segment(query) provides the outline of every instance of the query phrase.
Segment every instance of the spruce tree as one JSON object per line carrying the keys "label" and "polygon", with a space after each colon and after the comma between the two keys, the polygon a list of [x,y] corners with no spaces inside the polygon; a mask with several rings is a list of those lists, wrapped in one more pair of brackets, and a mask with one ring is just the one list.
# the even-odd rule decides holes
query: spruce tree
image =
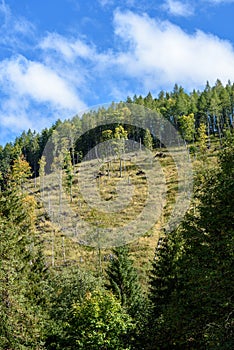
{"label": "spruce tree", "polygon": [[142,302],[142,295],[141,288],[139,284],[136,270],[133,265],[133,261],[131,259],[129,255],[129,250],[127,246],[121,246],[113,249],[113,258],[110,263],[107,269],[107,278],[108,282],[107,284],[107,288],[112,291],[115,296],[121,301],[121,305],[126,308],[130,315],[135,317],[140,310],[140,306]]}
{"label": "spruce tree", "polygon": [[132,318],[135,324],[135,327],[131,335],[129,334],[131,338],[131,345],[133,349],[143,349],[140,338],[141,330],[145,325],[148,314],[148,304],[138,280],[137,272],[133,265],[133,261],[131,260],[128,246],[121,246],[113,249],[113,258],[110,263],[107,269],[107,282],[106,286],[117,298],[120,301],[123,308]]}

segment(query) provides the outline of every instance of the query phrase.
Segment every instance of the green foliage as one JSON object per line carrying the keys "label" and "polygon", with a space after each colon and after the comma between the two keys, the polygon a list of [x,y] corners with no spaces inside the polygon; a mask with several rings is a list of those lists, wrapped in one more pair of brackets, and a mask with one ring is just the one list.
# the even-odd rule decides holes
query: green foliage
{"label": "green foliage", "polygon": [[73,332],[71,325],[73,321],[73,304],[75,303],[82,302],[87,292],[91,292],[99,287],[99,281],[97,280],[89,273],[82,272],[78,267],[64,267],[58,271],[51,271],[48,290],[49,294],[47,302],[47,308],[50,319],[47,326],[46,339],[46,349],[73,349],[71,345],[75,342]]}
{"label": "green foliage", "polygon": [[73,323],[71,326],[74,332],[74,343],[73,348],[82,349],[98,350],[101,349],[113,349],[126,350],[131,348],[128,345],[128,334],[134,327],[134,326],[130,317],[122,308],[120,303],[114,296],[114,295],[108,292],[95,291],[92,293],[87,293],[85,298],[82,303],[74,303],[73,308],[73,315],[74,313]]}
{"label": "green foliage", "polygon": [[145,147],[151,151],[153,150],[153,137],[152,137],[149,129],[147,129],[146,128],[144,137],[143,142]]}
{"label": "green foliage", "polygon": [[108,267],[106,271],[107,275],[107,281],[106,288],[110,290],[117,298],[120,302],[123,308],[132,318],[134,322],[135,326],[134,331],[131,335],[132,340],[131,344],[135,350],[137,348],[142,349],[140,338],[141,329],[145,323],[148,316],[148,303],[146,298],[143,294],[141,286],[138,279],[138,275],[137,271],[134,267],[132,259],[131,260],[128,246],[123,246],[113,249],[113,258],[110,262]]}
{"label": "green foliage", "polygon": [[111,139],[113,138],[113,134],[112,130],[108,129],[107,130],[103,130],[102,133],[102,141],[106,141]]}
{"label": "green foliage", "polygon": [[121,246],[123,247],[118,247],[113,250],[113,259],[110,263],[107,269],[107,279],[108,281],[107,288],[112,291],[115,296],[120,300],[122,306],[126,308],[126,309],[130,315],[136,317],[141,308],[142,298],[142,294],[140,286],[138,280],[137,272],[134,267],[131,259],[129,255],[129,250],[127,246]]}
{"label": "green foliage", "polygon": [[198,129],[198,139],[200,154],[203,155],[206,153],[207,149],[207,140],[206,127],[204,123],[201,123],[201,124]]}
{"label": "green foliage", "polygon": [[64,162],[66,178],[66,189],[70,197],[70,202],[72,202],[72,187],[74,175],[74,170],[72,164],[71,156],[70,151],[68,151],[65,153]]}
{"label": "green foliage", "polygon": [[188,115],[183,115],[178,118],[179,123],[181,132],[183,137],[186,141],[190,142],[194,140],[195,130],[195,121],[194,114],[192,113]]}
{"label": "green foliage", "polygon": [[[113,252],[114,256],[107,269],[107,292],[102,289],[98,280],[77,268],[64,267],[57,271],[46,269],[42,243],[36,232],[37,217],[35,197],[26,194],[23,184],[33,175],[40,175],[42,186],[48,160],[43,156],[43,150],[54,129],[60,125],[65,134],[64,144],[59,142],[58,131],[53,132],[52,141],[54,148],[54,167],[58,170],[59,189],[65,176],[65,186],[72,199],[73,171],[74,164],[80,161],[80,155],[84,155],[101,141],[112,140],[120,163],[120,177],[122,170],[121,160],[127,138],[138,141],[143,140],[145,146],[152,151],[153,141],[150,131],[130,126],[133,117],[131,109],[121,104],[93,111],[74,119],[74,124],[58,121],[49,129],[45,129],[39,134],[31,131],[25,132],[12,143],[0,148],[0,232],[1,236],[0,255],[0,349],[13,349],[152,349],[233,349],[233,344],[233,251],[234,163],[233,130],[234,106],[234,84],[229,83],[225,86],[218,80],[212,88],[208,82],[203,92],[195,91],[189,94],[176,84],[172,92],[161,92],[156,99],[151,95],[128,98],[127,102],[142,105],[160,113],[180,131],[186,141],[191,142],[196,134],[196,143],[189,149],[196,157],[198,149],[204,160],[214,155],[208,149],[215,138],[219,138],[221,150],[217,166],[202,174],[202,181],[197,179],[193,206],[178,229],[164,238],[153,263],[150,281],[149,304],[144,298],[127,247],[116,248]],[[141,343],[139,346],[139,334],[142,327]],[[108,129],[100,123],[104,121],[108,123]],[[163,118],[159,128],[163,130]],[[114,116],[117,123],[111,124]],[[78,135],[83,136],[75,142]]]}
{"label": "green foliage", "polygon": [[12,168],[12,170],[10,178],[12,185],[18,186],[22,186],[29,177],[30,177],[31,173],[31,169],[29,163],[25,160],[23,156],[19,156],[14,162]]}

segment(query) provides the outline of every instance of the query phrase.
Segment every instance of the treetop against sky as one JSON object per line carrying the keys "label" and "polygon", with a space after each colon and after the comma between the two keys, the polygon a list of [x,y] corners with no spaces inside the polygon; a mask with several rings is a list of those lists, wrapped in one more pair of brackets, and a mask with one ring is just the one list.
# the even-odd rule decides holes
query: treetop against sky
{"label": "treetop against sky", "polygon": [[156,94],[162,89],[171,90],[176,82],[188,90],[204,88],[207,79],[213,85],[218,77],[224,84],[229,80],[234,81],[234,33],[232,28],[234,7],[234,0],[191,0],[183,1],[171,0],[155,1],[151,0],[129,1],[101,0],[83,2],[76,0],[41,1],[31,0],[0,0],[0,138],[1,144],[12,140],[22,131],[29,128],[39,130],[50,125],[57,119],[69,118],[90,106],[113,101],[125,100],[128,95],[152,93]]}

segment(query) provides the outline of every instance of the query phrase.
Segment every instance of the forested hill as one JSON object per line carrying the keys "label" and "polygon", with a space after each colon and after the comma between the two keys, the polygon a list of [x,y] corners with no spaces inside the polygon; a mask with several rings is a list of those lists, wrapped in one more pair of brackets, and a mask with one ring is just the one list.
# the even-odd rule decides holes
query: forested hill
{"label": "forested hill", "polygon": [[[80,118],[74,118],[73,124],[68,121],[58,121],[50,128],[37,133],[29,130],[0,149],[0,350],[99,350],[153,350],[210,349],[232,350],[234,346],[234,310],[233,306],[234,288],[233,272],[234,202],[234,134],[233,130],[234,98],[234,84],[223,85],[218,80],[214,88],[207,84],[204,92],[194,91],[189,94],[177,85],[171,93],[161,92],[156,99],[150,93],[145,97],[127,98],[126,103],[115,104],[86,113]],[[154,227],[133,242],[113,248],[105,249],[99,246],[82,246],[64,231],[66,216],[62,216],[61,201],[56,208],[61,222],[55,220],[51,208],[53,197],[46,193],[45,174],[46,163],[43,151],[52,133],[52,140],[56,147],[54,166],[58,163],[63,165],[58,173],[47,172],[53,188],[59,187],[59,201],[63,187],[70,208],[80,210],[79,219],[82,225],[82,215],[96,227],[101,228],[109,223],[123,227],[127,219],[134,220],[145,205],[148,192],[146,173],[133,164],[134,157],[141,158],[143,143],[153,156],[146,170],[152,171],[155,164],[162,170],[153,172],[153,177],[165,180],[165,204]],[[193,189],[189,206],[178,226],[165,232],[164,225],[171,213],[176,200],[178,186],[177,175],[179,171],[169,151],[180,154],[181,148],[173,145],[168,148],[148,130],[125,122],[135,104],[144,106],[161,116],[160,121],[169,120],[183,137],[186,156],[194,170]],[[132,182],[135,186],[130,205],[118,215],[114,212],[103,212],[97,223],[97,209],[89,208],[79,191],[79,179],[80,166],[84,163],[93,169],[93,157],[81,162],[82,158],[101,141],[110,140],[120,154],[123,143],[115,140],[134,140],[142,147],[122,161],[121,155],[105,163],[93,181],[97,185],[100,195],[108,205],[116,195],[116,187],[123,174],[126,180],[123,188],[127,189]],[[68,138],[69,147],[64,154],[60,152],[57,129],[61,126]],[[151,199],[158,201],[158,186],[155,190]],[[47,214],[43,205],[47,199],[49,204]],[[108,121],[107,125],[95,123],[104,119]],[[78,257],[73,254],[76,249],[83,252]],[[58,237],[60,241],[59,253],[56,244]],[[90,260],[95,264],[91,269]],[[115,115],[115,123],[110,122]]]}
{"label": "forested hill", "polygon": [[[225,86],[222,85],[221,81],[217,80],[216,84],[212,87],[207,83],[204,91],[194,91],[190,93],[186,93],[183,88],[176,85],[172,92],[167,92],[161,91],[157,97],[153,97],[150,92],[146,97],[138,96],[128,97],[125,103],[133,103],[142,105],[157,112],[170,121],[181,133],[185,140],[191,143],[199,138],[199,129],[201,125],[205,125],[205,130],[208,137],[208,146],[209,148],[211,135],[217,136],[222,144],[222,139],[229,130],[233,128],[234,118],[234,85],[230,82]],[[6,144],[4,147],[0,147],[0,171],[3,175],[7,173],[11,162],[16,158],[19,153],[22,153],[27,161],[30,165],[34,175],[38,177],[39,162],[46,144],[54,129],[60,125],[62,121],[58,120],[51,128],[45,129],[38,133],[31,130],[24,132],[20,136],[16,138],[15,142]],[[97,120],[102,113],[102,107],[100,110],[92,111],[83,115],[80,121],[76,120],[76,126],[82,135],[82,130],[86,129],[87,125],[92,125],[92,120]],[[88,151],[86,143],[83,138],[81,142],[75,146],[76,158]],[[91,138],[93,143],[88,145],[91,149],[98,141],[95,131],[93,134],[87,134],[90,143]],[[138,141],[141,136],[143,140],[144,135],[138,134]],[[108,112],[113,112],[112,106]]]}

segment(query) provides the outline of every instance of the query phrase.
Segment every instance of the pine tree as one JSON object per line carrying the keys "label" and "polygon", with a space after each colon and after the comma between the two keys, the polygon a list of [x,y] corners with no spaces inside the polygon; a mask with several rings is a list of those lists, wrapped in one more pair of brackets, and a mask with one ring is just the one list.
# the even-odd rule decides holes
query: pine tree
{"label": "pine tree", "polygon": [[135,326],[133,332],[129,334],[131,341],[130,343],[133,349],[143,349],[141,339],[140,337],[141,331],[145,324],[148,316],[148,302],[139,282],[137,270],[135,269],[133,261],[130,256],[129,247],[125,245],[125,246],[116,247],[113,251],[112,259],[106,271],[107,275],[107,279],[106,288],[112,292],[117,298],[120,301],[123,308],[133,319]]}
{"label": "pine tree", "polygon": [[108,282],[106,287],[114,293],[121,302],[121,305],[126,308],[130,315],[135,317],[140,310],[141,305],[142,301],[142,294],[138,279],[137,273],[133,265],[133,262],[130,258],[129,254],[129,250],[127,246],[121,246],[123,247],[118,247],[113,250],[113,254],[114,256],[109,265],[107,269],[107,278]]}
{"label": "pine tree", "polygon": [[70,151],[67,151],[65,154],[64,158],[64,162],[66,178],[66,188],[70,198],[70,202],[72,202],[72,187],[74,175],[74,171],[73,169],[71,156]]}

